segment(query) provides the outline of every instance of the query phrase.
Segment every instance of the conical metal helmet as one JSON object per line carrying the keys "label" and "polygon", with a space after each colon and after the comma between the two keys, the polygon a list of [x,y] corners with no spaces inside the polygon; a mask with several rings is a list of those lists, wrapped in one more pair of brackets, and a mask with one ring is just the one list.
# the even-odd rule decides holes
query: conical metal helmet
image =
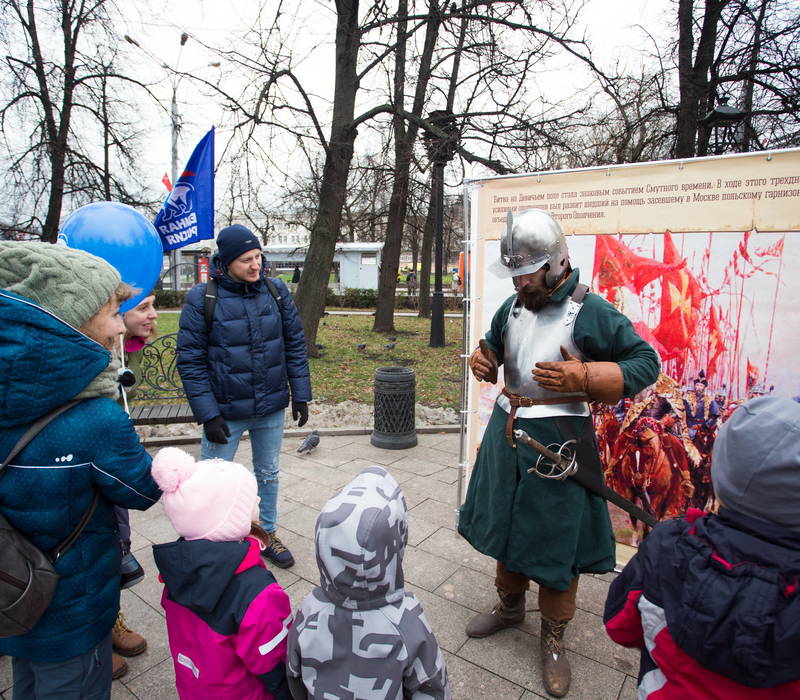
{"label": "conical metal helmet", "polygon": [[507,215],[507,224],[501,238],[500,258],[489,267],[496,276],[505,278],[534,273],[548,263],[549,267],[545,277],[545,282],[548,288],[554,287],[561,278],[569,263],[569,255],[565,237],[558,224],[546,211],[538,209],[529,209],[514,215],[510,210]]}

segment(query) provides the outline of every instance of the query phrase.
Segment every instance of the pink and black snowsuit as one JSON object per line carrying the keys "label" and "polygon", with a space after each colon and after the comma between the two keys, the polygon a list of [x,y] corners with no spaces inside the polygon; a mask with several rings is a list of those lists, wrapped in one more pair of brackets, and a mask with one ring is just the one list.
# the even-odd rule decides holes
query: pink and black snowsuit
{"label": "pink and black snowsuit", "polygon": [[165,585],[161,603],[165,610],[170,648],[174,664],[177,690],[181,698],[196,700],[232,698],[238,700],[273,699],[282,700],[290,698],[285,676],[286,641],[292,618],[289,598],[261,561],[258,542],[248,537],[244,542],[213,542],[206,540],[178,541],[153,547],[155,560]]}

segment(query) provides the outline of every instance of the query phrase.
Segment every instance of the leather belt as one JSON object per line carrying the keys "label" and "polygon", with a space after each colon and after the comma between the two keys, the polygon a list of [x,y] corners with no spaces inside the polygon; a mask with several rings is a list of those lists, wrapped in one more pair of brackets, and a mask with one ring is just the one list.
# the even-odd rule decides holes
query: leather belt
{"label": "leather belt", "polygon": [[509,444],[512,448],[516,447],[513,438],[513,425],[518,407],[529,407],[541,405],[551,405],[575,403],[577,401],[588,401],[588,396],[582,395],[572,395],[567,397],[534,398],[511,393],[504,386],[501,393],[508,398],[511,407],[508,418],[506,423],[505,434]]}

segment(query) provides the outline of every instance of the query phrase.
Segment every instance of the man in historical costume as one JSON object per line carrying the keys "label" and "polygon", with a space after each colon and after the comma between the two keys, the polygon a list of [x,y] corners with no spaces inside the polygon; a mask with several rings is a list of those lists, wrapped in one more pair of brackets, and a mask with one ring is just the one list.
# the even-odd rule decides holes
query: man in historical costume
{"label": "man in historical costume", "polygon": [[572,677],[563,645],[564,628],[574,615],[579,573],[611,572],[615,564],[615,543],[605,500],[572,480],[549,480],[528,472],[540,456],[533,448],[514,438],[513,429],[521,429],[546,446],[577,438],[580,469],[600,470],[588,401],[597,399],[613,405],[623,396],[633,396],[655,381],[659,371],[659,355],[637,334],[629,320],[599,296],[589,293],[579,282],[579,271],[571,269],[565,238],[557,223],[545,211],[533,209],[509,217],[501,242],[501,257],[491,268],[499,277],[512,277],[517,293],[508,298],[495,313],[490,329],[470,358],[470,367],[476,379],[496,382],[498,364],[504,363],[505,384],[484,435],[459,520],[459,531],[476,549],[497,560],[496,585],[500,600],[492,611],[475,616],[466,626],[469,637],[483,637],[524,621],[526,592],[532,579],[539,584],[542,672],[545,688],[552,696],[564,696]]}
{"label": "man in historical costume", "polygon": [[720,415],[720,407],[713,394],[707,391],[708,382],[702,369],[698,376],[694,381],[694,390],[687,392],[684,398],[687,425],[690,437],[694,438],[699,428],[703,427],[713,433]]}

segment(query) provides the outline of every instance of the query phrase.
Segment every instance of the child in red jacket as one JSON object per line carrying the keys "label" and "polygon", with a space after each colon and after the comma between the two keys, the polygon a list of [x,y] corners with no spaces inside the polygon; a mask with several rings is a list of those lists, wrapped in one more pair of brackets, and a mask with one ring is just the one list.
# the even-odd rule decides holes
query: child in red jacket
{"label": "child in red jacket", "polygon": [[800,404],[785,398],[762,397],[741,405],[721,427],[713,449],[711,478],[720,507],[717,515],[693,509],[684,517],[659,523],[611,586],[603,617],[610,638],[622,645],[641,649],[639,699],[800,700],[800,495]]}
{"label": "child in red jacket", "polygon": [[165,586],[162,601],[166,614],[169,642],[175,670],[177,691],[182,699],[290,699],[285,675],[286,639],[292,618],[289,598],[264,565],[260,555],[268,537],[253,520],[258,518],[257,484],[254,475],[241,465],[216,459],[196,462],[189,454],[175,447],[161,449],[153,461],[152,476],[162,489],[165,512],[181,538],[175,542],[154,546],[154,558]]}

